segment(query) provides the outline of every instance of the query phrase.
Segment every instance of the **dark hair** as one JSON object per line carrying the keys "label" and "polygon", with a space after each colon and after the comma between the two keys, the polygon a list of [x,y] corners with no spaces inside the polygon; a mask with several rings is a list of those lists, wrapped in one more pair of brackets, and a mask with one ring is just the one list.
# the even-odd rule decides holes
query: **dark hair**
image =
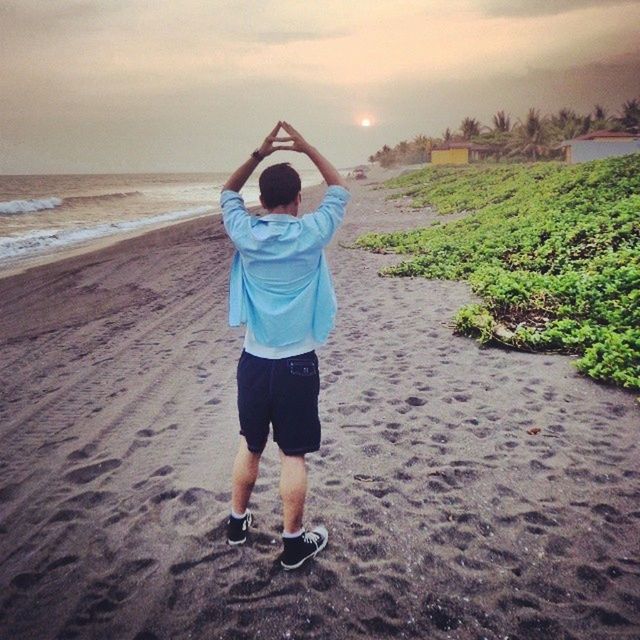
{"label": "dark hair", "polygon": [[264,206],[270,210],[275,208],[281,205],[285,206],[293,202],[301,190],[301,182],[300,177],[296,170],[291,167],[289,163],[280,163],[269,167],[264,170],[260,176],[259,181],[260,193]]}

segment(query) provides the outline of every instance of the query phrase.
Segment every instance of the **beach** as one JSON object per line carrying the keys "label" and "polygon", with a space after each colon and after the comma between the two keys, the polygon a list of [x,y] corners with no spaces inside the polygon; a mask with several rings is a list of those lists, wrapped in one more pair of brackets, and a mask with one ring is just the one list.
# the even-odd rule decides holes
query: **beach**
{"label": "beach", "polygon": [[[0,366],[0,499],[1,583],[0,637],[13,639],[364,638],[400,637],[511,640],[640,638],[640,475],[638,449],[639,406],[634,394],[593,382],[574,371],[571,357],[486,348],[451,331],[454,312],[474,297],[465,283],[379,277],[378,270],[400,259],[352,248],[361,233],[400,230],[447,220],[431,210],[412,210],[405,200],[389,200],[381,182],[390,174],[377,168],[366,180],[350,182],[353,196],[344,224],[327,251],[339,303],[337,325],[327,345],[320,350],[322,442],[321,452],[308,456],[310,483],[305,522],[326,525],[331,539],[325,551],[298,571],[285,574],[280,567],[281,506],[278,494],[278,454],[269,442],[251,505],[256,521],[247,544],[237,549],[226,545],[225,523],[229,508],[231,467],[238,437],[235,371],[244,333],[227,325],[227,278],[232,249],[218,216],[211,215],[160,228],[0,279],[2,362]],[[320,202],[322,186],[304,190],[303,209]]]}

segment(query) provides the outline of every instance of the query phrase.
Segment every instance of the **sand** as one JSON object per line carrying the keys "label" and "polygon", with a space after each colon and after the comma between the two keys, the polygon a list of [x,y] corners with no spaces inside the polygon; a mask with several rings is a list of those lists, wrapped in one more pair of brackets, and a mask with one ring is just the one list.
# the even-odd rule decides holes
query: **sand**
{"label": "sand", "polygon": [[[378,269],[399,259],[349,248],[360,232],[426,225],[437,217],[433,211],[411,211],[400,201],[386,201],[379,174],[351,185],[354,197],[344,225],[328,251],[340,305],[338,324],[329,343],[319,352],[322,380],[323,447],[309,459],[310,483],[306,524],[324,523],[331,533],[328,549],[297,572],[284,573],[278,566],[281,530],[277,449],[269,442],[252,503],[256,524],[244,548],[225,545],[224,524],[230,495],[228,479],[237,439],[235,368],[243,333],[226,327],[227,270],[232,251],[217,217],[186,222],[0,280],[1,338],[0,461],[0,637],[13,639],[318,638],[599,639],[640,637],[640,471],[638,463],[638,405],[633,394],[594,383],[578,374],[567,357],[480,348],[474,341],[453,335],[450,323],[456,308],[474,298],[464,283],[378,277]],[[322,189],[307,190],[304,203],[318,202]]]}

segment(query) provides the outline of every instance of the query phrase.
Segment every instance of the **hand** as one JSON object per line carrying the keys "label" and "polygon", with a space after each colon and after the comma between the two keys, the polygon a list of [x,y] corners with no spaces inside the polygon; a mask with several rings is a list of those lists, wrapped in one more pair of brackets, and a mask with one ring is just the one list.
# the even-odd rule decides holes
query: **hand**
{"label": "hand", "polygon": [[283,123],[278,120],[278,123],[264,140],[258,149],[258,153],[264,158],[271,155],[275,151],[285,150],[283,151],[291,150],[290,147],[273,144],[277,142],[289,142],[292,138],[277,137],[278,132]]}
{"label": "hand", "polygon": [[296,152],[307,153],[311,150],[311,146],[297,130],[287,122],[282,121],[280,124],[285,131],[289,134],[289,137],[278,139],[281,141],[288,141],[294,143],[288,147],[281,147],[281,148]]}
{"label": "hand", "polygon": [[316,148],[309,144],[299,132],[287,122],[283,121],[279,123],[284,130],[290,135],[286,138],[278,138],[279,141],[287,141],[293,143],[289,146],[275,148],[304,153],[307,155],[316,166],[329,186],[338,185],[347,188],[347,184],[340,174],[335,168],[330,161],[325,158]]}

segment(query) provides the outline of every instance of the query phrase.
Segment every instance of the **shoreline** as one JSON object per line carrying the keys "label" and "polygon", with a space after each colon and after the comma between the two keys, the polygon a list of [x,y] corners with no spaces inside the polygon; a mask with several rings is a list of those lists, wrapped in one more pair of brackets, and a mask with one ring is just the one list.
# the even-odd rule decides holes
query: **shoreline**
{"label": "shoreline", "polygon": [[[221,216],[221,212],[213,212],[195,215],[182,219],[153,223],[134,230],[122,231],[82,241],[72,243],[67,246],[52,250],[46,250],[22,257],[16,258],[9,258],[4,261],[0,262],[0,280],[20,274],[32,269],[107,248],[115,244],[153,232],[163,228],[190,222],[204,218]],[[313,190],[319,187],[324,183],[306,185],[302,190],[303,195],[308,190]],[[248,210],[252,212],[260,211],[261,207],[258,202],[247,206]],[[121,174],[125,175],[154,175],[152,174]],[[95,174],[99,175],[122,175],[120,174]],[[218,207],[217,202],[211,205]],[[207,176],[207,171],[202,173]],[[170,172],[165,175],[172,175]]]}
{"label": "shoreline", "polygon": [[[24,273],[32,269],[46,266],[87,254],[101,251],[119,243],[164,229],[179,225],[194,223],[203,219],[214,218],[220,218],[222,214],[218,212],[197,215],[184,219],[151,224],[135,230],[125,231],[74,243],[68,247],[41,253],[15,260],[8,260],[6,265],[0,263],[0,280]],[[253,213],[261,209],[260,205],[252,205],[246,208]],[[314,189],[312,185],[305,189]]]}
{"label": "shoreline", "polygon": [[187,224],[211,216],[220,216],[220,213],[210,213],[195,216],[187,219],[151,224],[143,228],[121,232],[71,244],[70,246],[47,252],[43,252],[16,260],[8,260],[6,265],[0,263],[0,280],[24,273],[32,269],[46,266],[87,254],[101,251],[119,243],[125,241],[166,228],[182,224]]}
{"label": "shoreline", "polygon": [[[9,259],[4,263],[0,263],[0,280],[24,273],[29,270],[105,249],[121,242],[176,225],[192,223],[197,220],[205,219],[210,217],[215,218],[221,216],[221,212],[213,212],[194,216],[184,219],[156,223],[134,230],[121,232],[75,243],[65,248],[43,252],[17,259]],[[413,170],[415,166],[407,165],[385,169],[375,166],[370,168],[370,174],[378,178],[388,179],[406,171]],[[315,193],[317,189],[324,188],[324,183],[318,175],[319,182],[302,187],[303,196]],[[258,203],[246,206],[251,213],[263,210]],[[154,175],[143,173],[139,174],[87,174],[90,175]],[[343,169],[342,173],[353,169]],[[62,176],[77,174],[60,174]],[[173,175],[170,171],[165,175]],[[200,172],[205,175],[209,172]]]}

